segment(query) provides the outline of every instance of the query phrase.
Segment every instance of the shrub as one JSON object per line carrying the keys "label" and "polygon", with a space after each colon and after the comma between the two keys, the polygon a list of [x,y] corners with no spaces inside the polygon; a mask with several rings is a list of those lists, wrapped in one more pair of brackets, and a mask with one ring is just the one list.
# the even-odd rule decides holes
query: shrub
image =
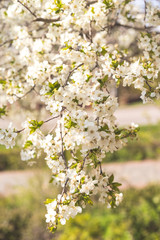
{"label": "shrub", "polygon": [[[54,236],[46,231],[47,226],[44,219],[45,209],[42,205],[45,198],[52,193],[42,184],[43,182],[44,175],[37,177],[31,184],[31,188],[23,190],[17,195],[10,197],[0,199],[0,240],[52,240],[50,239],[59,240],[138,240],[160,240],[160,230],[159,226],[160,218],[160,185],[154,186],[149,186],[141,190],[131,189],[124,192],[124,200],[118,208],[112,210],[102,206],[97,203],[96,207],[92,208],[92,207],[87,210],[82,214],[78,215],[67,223],[65,227],[60,227]],[[52,191],[56,194],[57,189],[53,188]]]}

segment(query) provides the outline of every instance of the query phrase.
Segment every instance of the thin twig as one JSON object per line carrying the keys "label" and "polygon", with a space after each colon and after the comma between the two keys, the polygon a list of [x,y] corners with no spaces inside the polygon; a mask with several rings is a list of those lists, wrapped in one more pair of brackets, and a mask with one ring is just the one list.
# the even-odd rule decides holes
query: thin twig
{"label": "thin twig", "polygon": [[4,42],[1,44],[0,43],[0,47],[1,47],[8,43],[12,43],[15,39],[12,39],[8,40]]}
{"label": "thin twig", "polygon": [[83,161],[81,168],[81,170],[83,170],[86,160],[89,155],[90,152],[90,150],[84,158]]}
{"label": "thin twig", "polygon": [[68,81],[75,70],[76,70],[80,67],[84,65],[84,63],[82,63],[80,64],[72,70],[69,72],[68,76],[64,85],[62,86],[65,87],[67,85]]}
{"label": "thin twig", "polygon": [[90,38],[90,42],[93,43],[93,38],[92,25],[92,21],[90,21],[89,34]]}
{"label": "thin twig", "polygon": [[50,121],[59,117],[61,116],[59,115],[56,116],[48,119],[49,120],[44,121],[44,123],[46,123]]}
{"label": "thin twig", "polygon": [[151,92],[152,88],[146,79],[145,82],[149,88]]}
{"label": "thin twig", "polygon": [[142,27],[132,26],[119,23],[120,22],[116,22],[114,26],[112,27],[120,26],[118,27],[123,27],[127,29],[134,29],[138,31],[147,31],[145,30],[149,31],[147,30],[153,30],[155,29],[151,26],[152,27],[144,27],[146,28]]}
{"label": "thin twig", "polygon": [[16,131],[16,133],[20,133],[26,129],[24,127],[23,129]]}
{"label": "thin twig", "polygon": [[[61,195],[61,199],[66,191],[66,187],[69,180],[68,176],[67,178],[64,185]],[[60,199],[60,201],[61,201],[61,200]]]}
{"label": "thin twig", "polygon": [[104,174],[103,173],[102,166],[101,162],[99,162],[100,168],[100,175]]}
{"label": "thin twig", "polygon": [[21,4],[25,9],[31,13],[31,15],[35,17],[36,18],[37,18],[36,14],[29,9],[29,7],[28,7],[19,0],[16,1]]}
{"label": "thin twig", "polygon": [[147,9],[147,5],[146,0],[144,0],[144,27],[146,30],[146,21]]}
{"label": "thin twig", "polygon": [[[65,167],[67,169],[68,169],[67,162],[64,154],[63,141],[63,136],[62,129],[62,125],[60,122],[60,130],[61,144],[61,155],[64,161]],[[63,114],[62,116],[62,112],[61,111],[60,117],[62,118]]]}
{"label": "thin twig", "polygon": [[97,3],[97,0],[93,0],[95,1],[87,1],[86,6],[89,6],[93,4]]}
{"label": "thin twig", "polygon": [[19,100],[25,97],[26,96],[35,89],[36,85],[35,84],[32,88],[21,97],[17,96],[16,94],[12,94],[12,96],[16,96]]}
{"label": "thin twig", "polygon": [[35,89],[36,85],[34,85],[29,91],[24,94],[21,98],[24,98],[26,96]]}

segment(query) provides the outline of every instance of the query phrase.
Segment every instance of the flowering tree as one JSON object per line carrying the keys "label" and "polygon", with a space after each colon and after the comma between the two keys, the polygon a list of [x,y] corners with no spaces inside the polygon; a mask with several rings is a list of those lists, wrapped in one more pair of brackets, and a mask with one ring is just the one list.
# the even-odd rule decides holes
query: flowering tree
{"label": "flowering tree", "polygon": [[[20,128],[16,129],[11,125],[6,129],[0,129],[0,143],[9,148],[14,146],[16,137],[21,134],[21,159],[28,162],[43,150],[46,154],[45,160],[52,173],[52,181],[59,183],[62,189],[56,199],[46,199],[46,205],[47,209],[46,220],[51,231],[55,231],[59,222],[63,225],[70,218],[81,212],[87,204],[92,204],[92,197],[97,194],[100,201],[107,204],[107,206],[115,207],[121,199],[122,195],[119,191],[120,184],[114,181],[114,175],[110,176],[103,172],[101,163],[107,152],[113,152],[123,147],[129,137],[135,137],[139,127],[133,124],[129,127],[121,128],[117,125],[114,113],[118,106],[117,98],[112,93],[113,85],[118,87],[120,83],[124,86],[132,85],[141,91],[141,99],[145,102],[152,101],[160,96],[160,85],[158,76],[160,68],[160,41],[158,27],[160,20],[160,8],[144,0],[144,8],[138,8],[129,0],[31,0],[10,0],[6,1],[0,0],[0,7],[0,118],[7,113],[7,108],[15,110],[15,102],[20,102],[23,108],[27,97],[31,101],[41,101],[43,106],[52,116],[47,119],[34,119],[33,112]],[[42,126],[56,118],[56,126],[50,129],[48,133],[44,132]],[[133,42],[135,43],[134,50],[138,49],[136,54],[130,47]],[[66,158],[67,151],[70,157]]]}

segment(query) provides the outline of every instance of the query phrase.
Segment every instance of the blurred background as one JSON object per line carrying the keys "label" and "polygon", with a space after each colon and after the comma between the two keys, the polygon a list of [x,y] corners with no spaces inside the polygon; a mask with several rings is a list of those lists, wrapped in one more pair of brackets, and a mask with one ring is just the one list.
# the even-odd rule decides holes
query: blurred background
{"label": "blurred background", "polygon": [[[115,209],[107,209],[107,206],[101,205],[95,199],[95,203],[94,207],[88,207],[83,212],[72,219],[64,226],[59,226],[58,230],[55,235],[48,232],[45,220],[45,208],[44,201],[48,198],[54,198],[58,191],[57,187],[49,183],[51,174],[47,168],[43,154],[39,159],[35,159],[36,163],[31,166],[20,160],[20,150],[18,146],[10,150],[6,150],[4,146],[0,146],[0,240],[94,240],[160,240],[160,102],[157,101],[154,105],[149,104],[142,105],[139,91],[129,87],[124,87],[120,85],[118,89],[113,86],[113,94],[117,96],[121,108],[116,111],[117,123],[121,125],[128,125],[132,122],[140,125],[140,131],[137,139],[131,141],[122,149],[112,154],[107,153],[103,163],[103,168],[109,173],[114,173],[116,180],[122,183],[121,189],[124,196],[122,203]],[[28,112],[37,111],[37,115],[40,119],[44,119],[43,105],[36,98],[35,105],[32,104],[33,95],[23,102],[19,101],[10,112],[6,119],[0,119],[0,127],[6,127],[9,121],[13,119],[15,126],[19,126],[19,120],[26,117]],[[140,53],[136,43],[137,32],[133,29],[128,29],[120,28],[121,33],[114,29],[112,43],[118,43],[124,49],[123,42],[129,50],[129,54],[137,57]],[[136,0],[136,4],[143,9],[143,1]],[[20,118],[16,120],[15,114],[18,110]],[[19,112],[23,106],[24,112]]]}

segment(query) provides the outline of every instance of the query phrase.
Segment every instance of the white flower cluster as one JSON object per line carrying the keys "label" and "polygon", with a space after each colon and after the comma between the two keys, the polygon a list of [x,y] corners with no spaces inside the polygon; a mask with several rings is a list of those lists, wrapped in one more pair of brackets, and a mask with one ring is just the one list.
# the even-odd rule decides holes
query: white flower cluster
{"label": "white flower cluster", "polygon": [[[53,200],[51,203],[47,203],[47,208],[46,221],[47,223],[51,223],[51,221],[53,225],[56,225],[57,218],[59,220],[62,225],[64,225],[66,222],[67,219],[68,221],[70,217],[76,217],[74,216],[78,214],[76,213],[80,213],[82,212],[82,208],[79,206],[75,206],[75,202],[74,201],[70,201],[70,198],[66,199],[60,195],[58,195],[57,200]],[[60,204],[59,202],[60,200]]]}
{"label": "white flower cluster", "polygon": [[[148,30],[145,22],[144,32],[139,36],[138,45],[141,51],[139,56],[132,57],[111,41],[110,34],[118,26],[129,28],[135,25],[124,25],[134,21],[135,17],[132,13],[128,14],[128,8],[131,12],[130,1],[123,1],[111,0],[107,1],[99,0],[95,1],[75,0],[13,1],[8,0],[8,3],[4,3],[0,9],[0,25],[4,30],[0,37],[1,58],[0,63],[0,92],[4,97],[3,105],[11,104],[18,100],[23,101],[31,93],[37,94],[39,100],[51,114],[51,118],[45,121],[29,120],[23,125],[24,129],[16,132],[23,132],[23,148],[21,152],[21,159],[27,161],[33,158],[43,150],[46,154],[45,160],[52,173],[52,180],[60,184],[62,191],[55,200],[51,199],[46,201],[47,212],[46,220],[51,230],[56,230],[58,222],[65,224],[66,220],[81,212],[83,207],[87,204],[92,204],[92,196],[98,193],[100,201],[114,208],[121,200],[122,196],[119,192],[119,183],[115,182],[113,175],[108,176],[103,172],[101,163],[107,152],[113,152],[123,147],[129,137],[135,137],[139,127],[133,124],[128,128],[118,128],[114,114],[118,106],[117,98],[112,95],[112,86],[121,84],[125,85],[132,85],[142,92],[141,98],[146,102],[159,97],[160,93],[159,73],[160,69],[160,44],[158,35]],[[0,144],[13,147],[17,133],[10,128],[6,130],[0,130]],[[56,125],[47,135],[42,132],[41,125],[56,119]],[[156,21],[152,18],[156,14],[152,10],[151,18],[156,28]],[[146,15],[141,22],[145,21],[152,23]],[[5,111],[0,108],[0,113]],[[65,157],[68,152],[70,157]],[[33,94],[30,100],[33,101]]]}
{"label": "white flower cluster", "polygon": [[147,22],[148,24],[156,27],[159,25],[160,25],[160,10],[159,6],[155,6],[157,5],[155,1],[155,5],[151,5],[153,4],[150,2],[148,2],[147,7],[147,13],[146,11],[147,15],[146,13],[147,17],[146,15]]}
{"label": "white flower cluster", "polygon": [[13,148],[14,145],[15,147],[15,138],[17,137],[17,133],[16,132],[12,127],[12,123],[10,123],[7,129],[0,129],[0,143],[1,145],[5,145],[7,149],[9,148]]}

